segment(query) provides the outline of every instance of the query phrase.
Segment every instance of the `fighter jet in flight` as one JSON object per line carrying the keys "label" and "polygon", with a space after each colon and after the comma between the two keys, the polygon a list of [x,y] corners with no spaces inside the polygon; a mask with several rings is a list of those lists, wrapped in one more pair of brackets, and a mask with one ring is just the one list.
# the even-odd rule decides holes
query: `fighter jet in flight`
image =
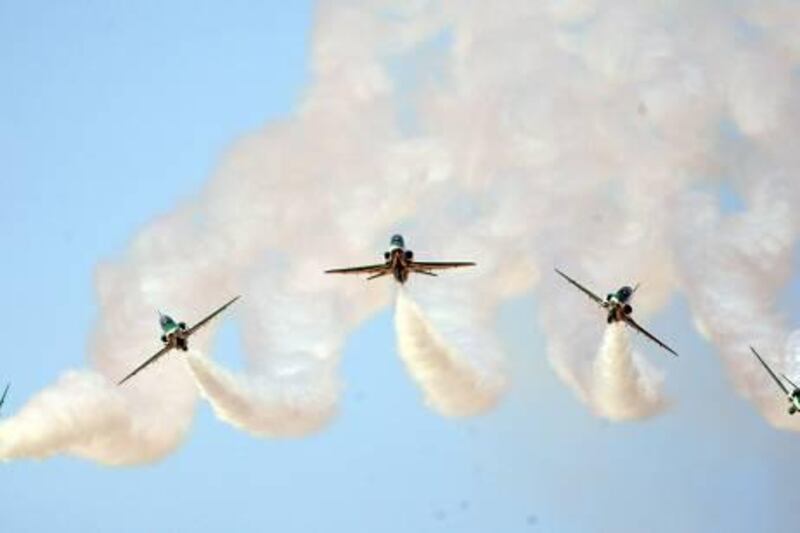
{"label": "fighter jet in flight", "polygon": [[678,355],[674,350],[643,328],[630,316],[633,310],[630,302],[633,296],[638,289],[638,284],[634,287],[624,286],[615,292],[607,295],[605,300],[601,298],[558,269],[554,269],[558,274],[571,284],[580,290],[599,305],[602,308],[607,311],[607,323],[612,324],[618,322],[623,322],[645,336],[649,339],[674,355]]}
{"label": "fighter jet in flight", "polygon": [[432,271],[437,270],[475,266],[475,262],[425,262],[415,261],[412,250],[406,250],[404,240],[401,235],[393,235],[390,242],[390,249],[384,253],[385,262],[377,264],[345,268],[341,268],[326,270],[325,273],[346,274],[367,274],[369,280],[392,274],[397,282],[404,285],[411,272],[431,276],[438,276]]}
{"label": "fighter jet in flight", "polygon": [[169,316],[159,312],[159,321],[162,332],[161,340],[164,346],[157,352],[135,369],[117,384],[121,385],[145,368],[159,359],[167,353],[174,349],[184,351],[188,351],[188,338],[204,326],[240,298],[240,296],[236,296],[222,306],[190,328],[183,322],[176,322]]}
{"label": "fighter jet in flight", "polygon": [[768,373],[785,394],[789,403],[788,412],[791,416],[800,410],[800,388],[784,374],[780,375],[794,388],[790,391],[788,388],[766,363],[754,348],[751,345],[750,349]]}
{"label": "fighter jet in flight", "polygon": [[0,411],[1,409],[4,404],[10,387],[10,383],[9,382],[6,386],[2,395],[0,398]]}

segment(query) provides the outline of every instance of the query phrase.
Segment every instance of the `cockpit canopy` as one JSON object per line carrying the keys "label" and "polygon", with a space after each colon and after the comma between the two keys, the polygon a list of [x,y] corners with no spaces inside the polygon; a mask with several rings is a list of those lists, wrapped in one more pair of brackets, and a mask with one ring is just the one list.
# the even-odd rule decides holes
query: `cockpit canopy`
{"label": "cockpit canopy", "polygon": [[166,331],[173,329],[177,326],[176,325],[173,319],[169,316],[160,312],[159,313],[159,322],[162,329]]}
{"label": "cockpit canopy", "polygon": [[396,234],[391,237],[390,244],[393,248],[405,248],[404,240],[402,236],[398,234]]}
{"label": "cockpit canopy", "polygon": [[634,292],[632,288],[628,286],[624,286],[618,290],[617,294],[617,298],[619,302],[624,302],[628,301]]}

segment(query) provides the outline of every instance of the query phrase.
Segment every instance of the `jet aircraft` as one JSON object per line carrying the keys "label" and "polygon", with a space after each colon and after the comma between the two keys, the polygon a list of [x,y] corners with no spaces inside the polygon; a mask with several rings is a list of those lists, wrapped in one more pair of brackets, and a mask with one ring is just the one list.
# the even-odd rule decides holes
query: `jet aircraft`
{"label": "jet aircraft", "polygon": [[10,383],[9,382],[6,386],[2,395],[0,398],[0,411],[1,409],[4,404],[10,387]]}
{"label": "jet aircraft", "polygon": [[403,285],[407,280],[411,272],[431,276],[438,276],[432,271],[437,270],[475,266],[475,262],[425,262],[415,261],[412,251],[406,249],[403,237],[399,235],[393,235],[390,241],[390,249],[384,253],[385,262],[377,264],[326,270],[325,273],[334,274],[368,274],[367,280],[370,280],[392,274],[396,281]]}
{"label": "jet aircraft", "polygon": [[188,339],[192,335],[231,305],[241,297],[239,295],[232,299],[190,328],[183,322],[177,322],[171,317],[165,314],[159,313],[159,323],[162,330],[161,342],[165,345],[157,352],[135,369],[117,384],[121,385],[145,368],[159,359],[164,355],[174,349],[184,351],[188,351]]}
{"label": "jet aircraft", "polygon": [[791,416],[800,410],[800,388],[784,374],[780,375],[794,388],[790,391],[787,387],[766,363],[755,349],[751,345],[750,349],[764,368],[785,394],[789,403],[788,412]]}
{"label": "jet aircraft", "polygon": [[649,339],[674,355],[678,355],[675,351],[641,326],[630,316],[633,310],[630,302],[633,296],[638,289],[638,284],[634,287],[624,286],[615,292],[608,294],[604,300],[582,285],[558,269],[554,269],[558,274],[571,284],[580,290],[599,305],[602,308],[607,311],[607,323],[612,324],[618,322],[623,322],[634,329],[638,332],[643,334]]}

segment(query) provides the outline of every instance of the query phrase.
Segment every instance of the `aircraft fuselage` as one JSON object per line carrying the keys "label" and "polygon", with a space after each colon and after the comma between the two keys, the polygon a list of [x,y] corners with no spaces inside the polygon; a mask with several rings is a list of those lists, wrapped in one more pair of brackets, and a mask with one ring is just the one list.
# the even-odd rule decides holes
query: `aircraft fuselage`
{"label": "aircraft fuselage", "polygon": [[800,389],[795,388],[789,395],[786,399],[789,401],[790,405],[788,409],[788,414],[793,415],[799,411],[800,411]]}
{"label": "aircraft fuselage", "polygon": [[413,257],[413,253],[410,251],[400,247],[394,247],[384,255],[387,259],[387,264],[390,265],[392,274],[397,282],[404,284],[408,279],[410,272],[408,265],[408,261]]}
{"label": "aircraft fuselage", "polygon": [[408,263],[413,257],[413,252],[405,249],[405,244],[402,235],[394,234],[390,241],[390,249],[384,255],[386,263],[390,268],[393,276],[398,283],[403,284],[407,281],[410,271]]}
{"label": "aircraft fuselage", "polygon": [[170,316],[161,314],[160,319],[160,323],[163,333],[160,340],[166,345],[170,346],[175,349],[179,349],[183,351],[188,351],[188,336],[186,333],[186,324],[182,322],[179,323],[174,321]]}
{"label": "aircraft fuselage", "polygon": [[614,293],[607,294],[605,306],[608,310],[607,322],[610,324],[624,320],[625,316],[630,315],[633,309],[629,303],[634,292],[631,287],[625,286]]}

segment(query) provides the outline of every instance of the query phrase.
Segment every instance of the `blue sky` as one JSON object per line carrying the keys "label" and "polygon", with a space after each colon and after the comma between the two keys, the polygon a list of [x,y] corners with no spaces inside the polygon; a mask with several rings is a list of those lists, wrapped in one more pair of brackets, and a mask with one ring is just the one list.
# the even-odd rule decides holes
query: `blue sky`
{"label": "blue sky", "polygon": [[[499,408],[487,416],[459,421],[444,419],[427,410],[396,355],[391,311],[380,313],[348,340],[342,370],[347,386],[339,417],[321,434],[300,440],[258,440],[219,422],[201,401],[189,439],[177,452],[154,465],[115,469],[71,458],[0,465],[0,521],[3,531],[275,531],[392,532],[777,531],[800,517],[800,493],[782,490],[800,477],[796,435],[773,430],[730,387],[713,351],[692,333],[685,305],[679,298],[651,324],[653,329],[680,343],[691,355],[679,361],[656,361],[668,372],[667,389],[675,404],[665,415],[641,424],[614,425],[593,417],[554,376],[543,355],[544,339],[534,326],[535,302],[531,295],[505,304],[498,326],[509,356],[513,388]],[[0,244],[5,251],[0,281],[7,305],[0,312],[6,336],[1,378],[13,380],[10,413],[68,368],[84,367],[87,338],[96,316],[92,273],[97,263],[119,254],[142,224],[198,191],[233,140],[271,120],[292,113],[308,80],[307,55],[314,7],[308,2],[231,2],[225,3],[143,2],[128,6],[88,2],[0,2],[0,56],[5,76],[0,88],[0,153],[2,157]],[[239,359],[235,325],[227,323],[216,343],[216,354],[227,362]]]}

